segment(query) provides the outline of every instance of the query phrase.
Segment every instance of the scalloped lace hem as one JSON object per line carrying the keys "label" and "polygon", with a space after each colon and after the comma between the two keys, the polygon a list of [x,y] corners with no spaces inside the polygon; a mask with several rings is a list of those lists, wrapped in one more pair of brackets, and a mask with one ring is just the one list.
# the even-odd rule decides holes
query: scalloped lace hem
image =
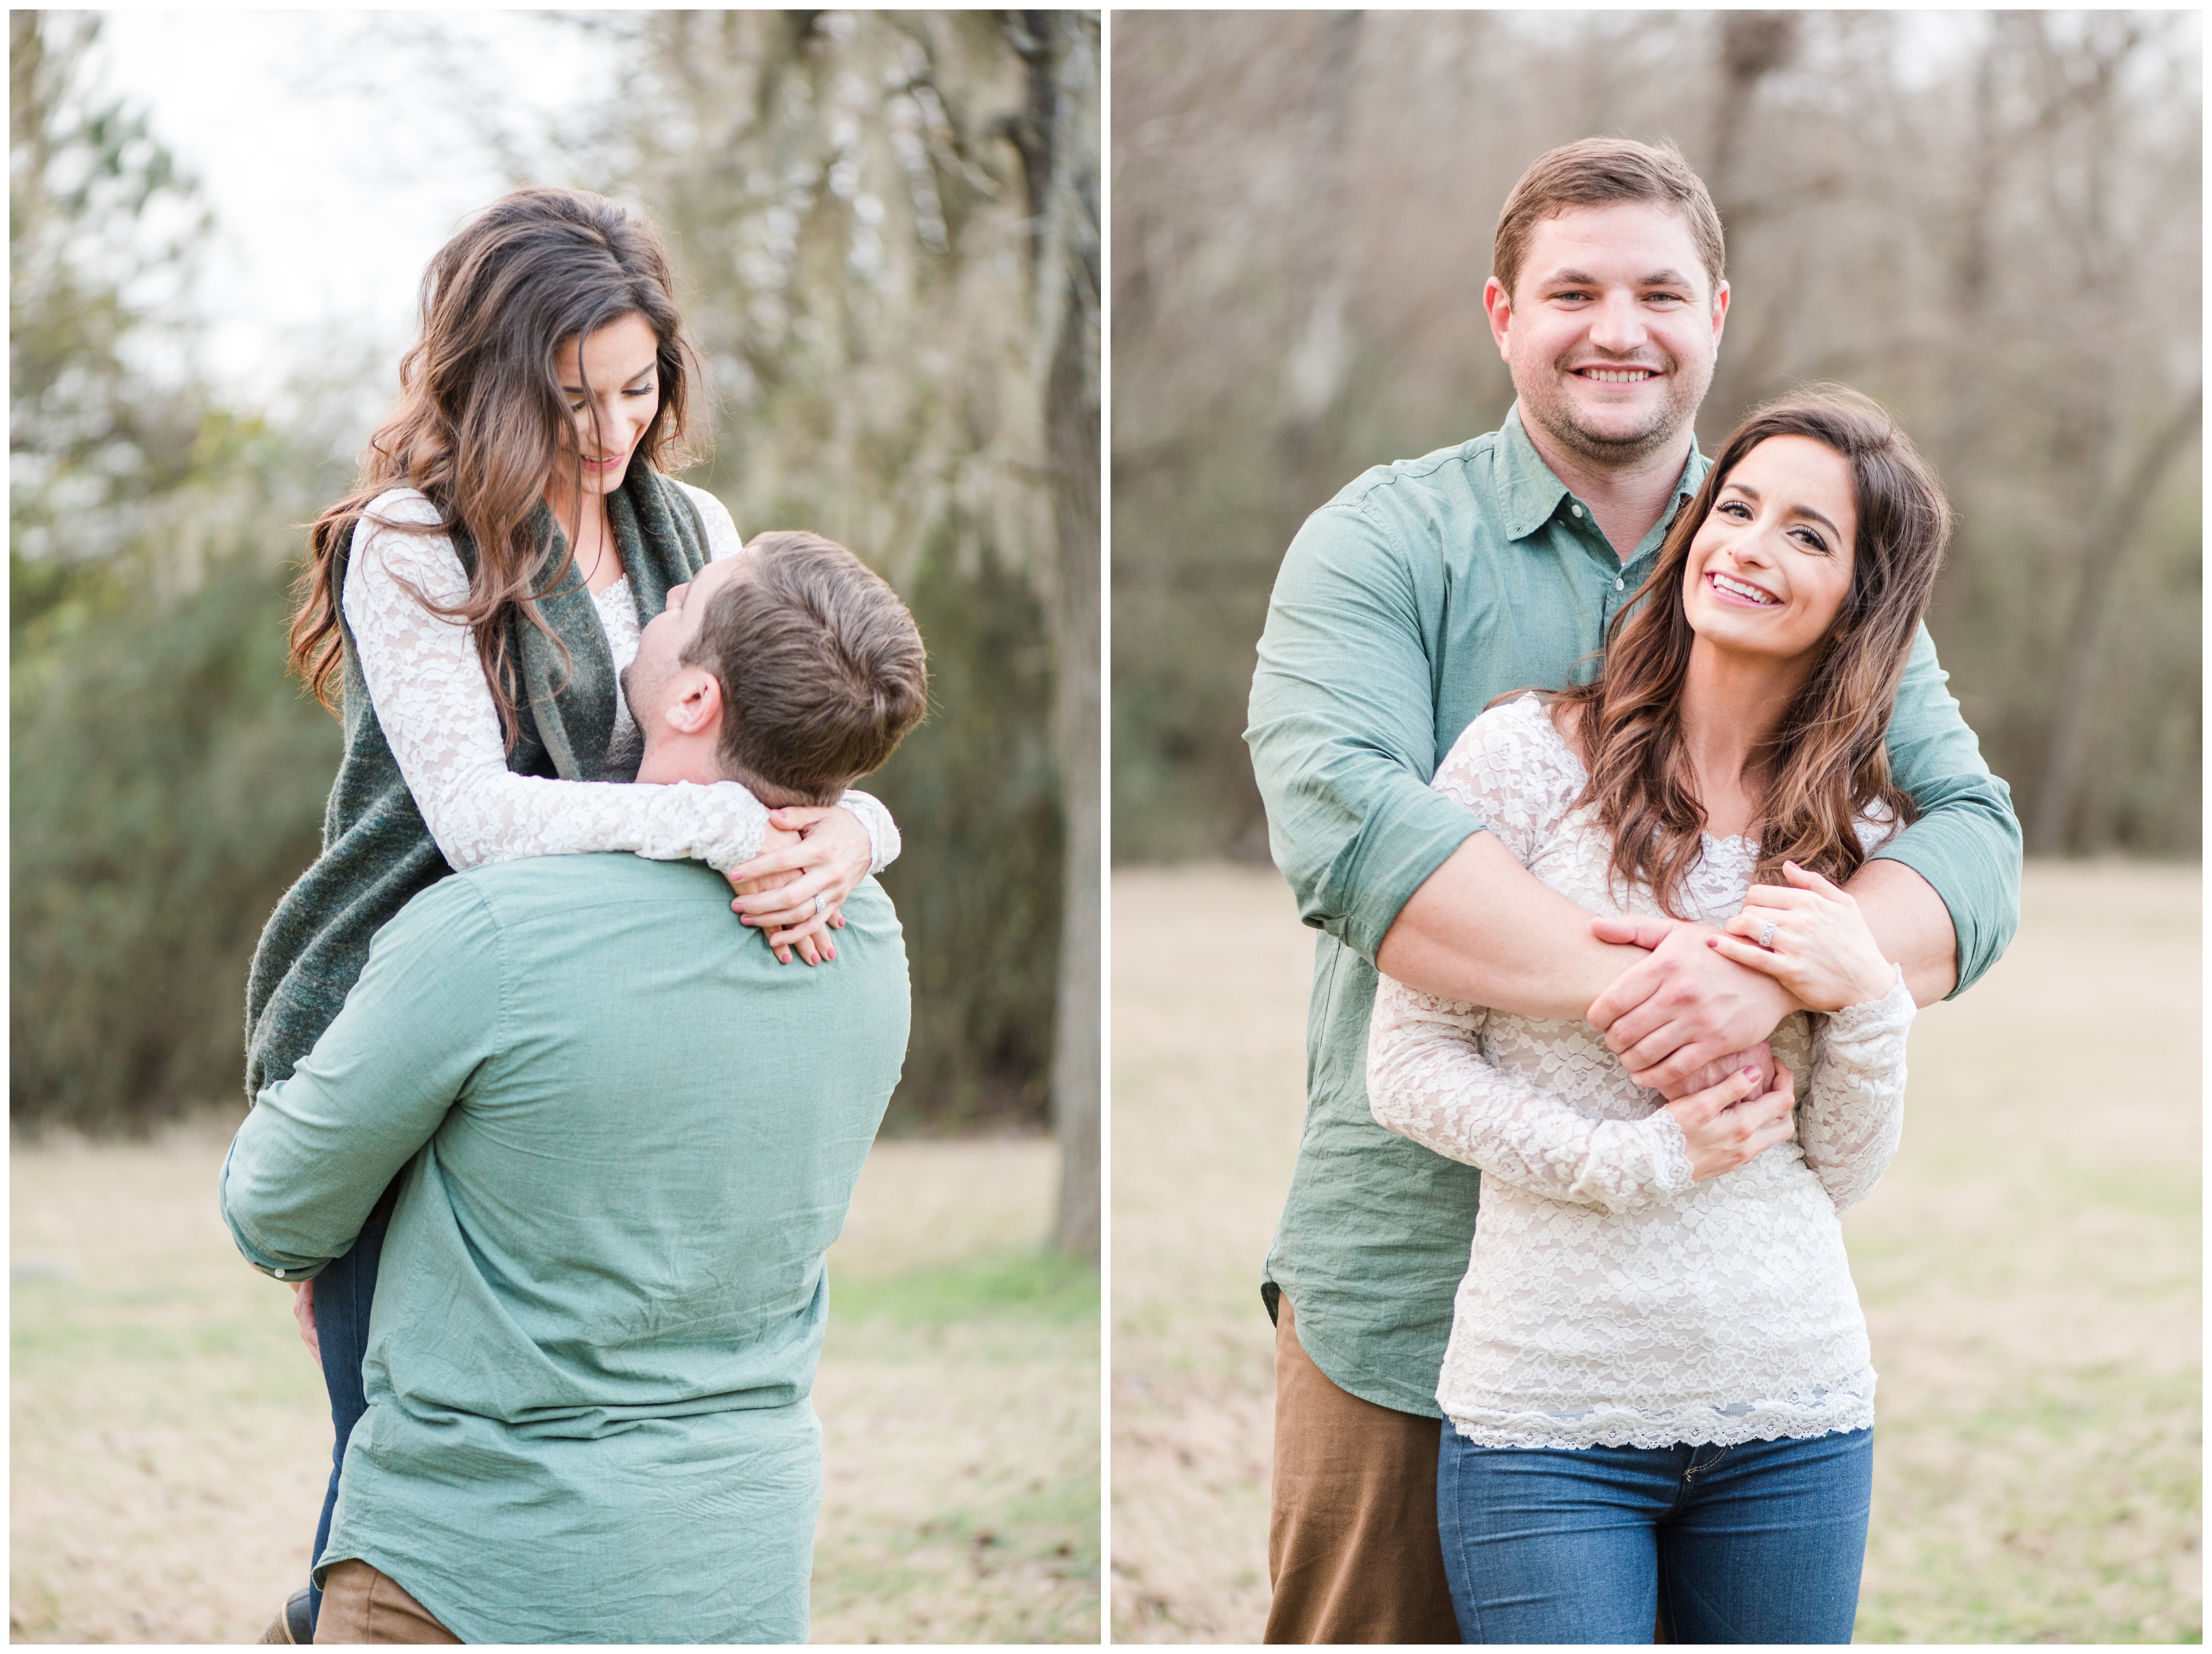
{"label": "scalloped lace hem", "polygon": [[1479,1446],[1569,1450],[1601,1446],[1650,1449],[1681,1444],[1728,1446],[1756,1440],[1807,1438],[1869,1428],[1874,1424],[1875,1373],[1869,1370],[1842,1384],[1816,1392],[1728,1404],[1695,1403],[1651,1408],[1612,1405],[1567,1412],[1491,1409],[1449,1415],[1460,1436]]}

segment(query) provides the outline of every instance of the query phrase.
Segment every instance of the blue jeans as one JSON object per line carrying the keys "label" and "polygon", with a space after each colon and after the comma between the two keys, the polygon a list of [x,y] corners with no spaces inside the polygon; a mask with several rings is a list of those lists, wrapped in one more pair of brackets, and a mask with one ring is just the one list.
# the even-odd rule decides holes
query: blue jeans
{"label": "blue jeans", "polygon": [[[397,1188],[396,1179],[368,1217],[351,1250],[325,1267],[313,1280],[313,1313],[334,1431],[332,1466],[311,1554],[319,1564],[328,1540],[344,1456],[351,1430],[366,1410],[362,1369],[380,1258]],[[310,1617],[319,1617],[323,1592],[310,1581]]]}
{"label": "blue jeans", "polygon": [[1716,1447],[1545,1449],[1486,1448],[1469,1443],[1447,1423],[1440,1448],[1437,1500],[1446,1573],[1464,1643],[1631,1644],[1651,1642],[1656,1613],[1679,1643],[1849,1643],[1852,1633],[1869,1517],[1872,1462],[1872,1430]]}

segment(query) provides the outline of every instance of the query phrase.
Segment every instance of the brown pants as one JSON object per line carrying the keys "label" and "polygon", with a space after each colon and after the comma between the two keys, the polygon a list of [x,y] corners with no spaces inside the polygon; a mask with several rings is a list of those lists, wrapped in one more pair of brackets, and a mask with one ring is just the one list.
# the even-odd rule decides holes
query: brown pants
{"label": "brown pants", "polygon": [[1368,1402],[1338,1388],[1309,1358],[1297,1339],[1291,1304],[1281,1300],[1276,1338],[1276,1403],[1269,1548],[1272,1600],[1263,1639],[1268,1643],[1458,1643],[1460,1637],[1444,1571],[1437,1517],[1436,1474],[1442,1422]]}
{"label": "brown pants", "polygon": [[314,1640],[317,1644],[457,1644],[460,1642],[393,1580],[364,1561],[351,1559],[334,1564],[327,1572]]}

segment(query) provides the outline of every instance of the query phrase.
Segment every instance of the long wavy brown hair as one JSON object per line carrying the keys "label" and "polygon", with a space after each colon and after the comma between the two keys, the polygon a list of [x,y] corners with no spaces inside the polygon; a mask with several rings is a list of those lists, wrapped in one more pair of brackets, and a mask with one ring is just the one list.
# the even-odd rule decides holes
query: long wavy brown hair
{"label": "long wavy brown hair", "polygon": [[477,553],[465,599],[449,607],[416,594],[428,609],[469,625],[510,747],[515,738],[518,665],[508,659],[509,620],[518,613],[551,636],[531,596],[565,578],[574,560],[571,544],[550,570],[556,538],[533,526],[538,505],[559,466],[569,465],[580,498],[581,453],[555,364],[560,345],[634,313],[643,317],[656,335],[660,405],[630,460],[659,471],[690,461],[690,369],[697,359],[682,329],[665,254],[652,227],[613,201],[585,192],[530,187],[503,197],[468,222],[434,256],[421,284],[421,337],[402,358],[395,408],[363,453],[353,491],[315,521],[290,633],[290,663],[326,706],[343,654],[339,557],[374,497],[396,486],[418,490],[440,514],[437,526],[377,522],[405,533],[465,532]]}
{"label": "long wavy brown hair", "polygon": [[1624,885],[1644,879],[1663,910],[1678,917],[1680,887],[1699,856],[1706,816],[1695,789],[1681,726],[1682,700],[1694,637],[1685,608],[1684,577],[1692,541],[1732,471],[1759,443],[1783,435],[1809,437],[1840,454],[1851,467],[1857,521],[1851,581],[1813,671],[1751,763],[1767,777],[1753,832],[1760,843],[1755,882],[1782,883],[1785,859],[1842,883],[1864,861],[1854,818],[1871,812],[1905,824],[1916,814],[1912,800],[1893,780],[1885,743],[1894,699],[1951,531],[1953,514],[1936,477],[1890,416],[1874,400],[1843,386],[1814,386],[1759,407],[1729,436],[1693,502],[1675,519],[1651,575],[1613,627],[1601,674],[1553,698],[1554,718],[1577,725],[1589,780],[1577,804],[1593,804],[1613,838],[1612,875]]}

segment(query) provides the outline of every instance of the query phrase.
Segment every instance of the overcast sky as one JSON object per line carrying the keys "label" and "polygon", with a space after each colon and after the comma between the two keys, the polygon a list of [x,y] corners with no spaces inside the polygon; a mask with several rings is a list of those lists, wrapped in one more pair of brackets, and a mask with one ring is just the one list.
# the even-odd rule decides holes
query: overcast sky
{"label": "overcast sky", "polygon": [[[416,287],[429,258],[464,218],[502,192],[507,181],[466,117],[470,95],[501,98],[511,123],[532,129],[606,73],[604,51],[574,28],[531,13],[323,12],[126,12],[106,13],[95,61],[101,85],[150,112],[153,129],[198,179],[217,221],[196,309],[210,324],[201,338],[201,366],[246,405],[275,406],[289,379],[364,350],[380,358],[387,380],[411,331]],[[433,27],[459,42],[459,50],[434,51],[423,38]]]}

